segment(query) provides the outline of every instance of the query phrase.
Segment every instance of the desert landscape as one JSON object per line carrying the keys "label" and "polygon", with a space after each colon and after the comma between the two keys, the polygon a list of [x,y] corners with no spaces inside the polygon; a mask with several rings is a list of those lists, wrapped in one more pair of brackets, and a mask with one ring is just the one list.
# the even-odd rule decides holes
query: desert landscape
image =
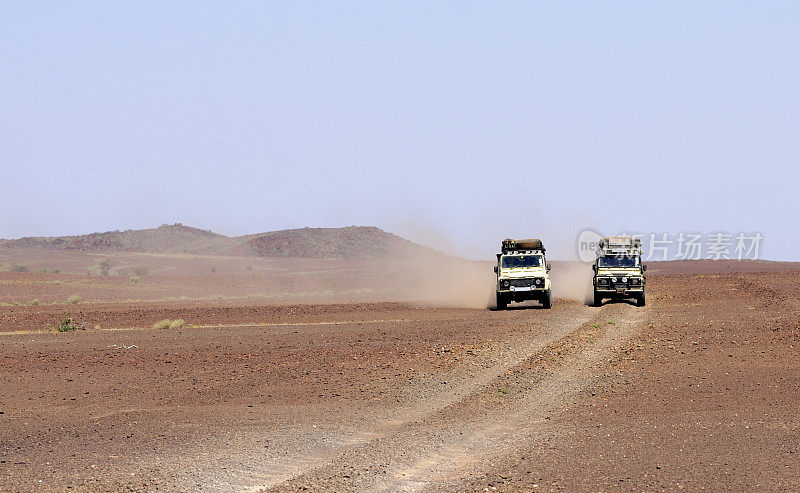
{"label": "desert landscape", "polygon": [[0,491],[497,491],[798,489],[800,375],[800,263],[716,260],[650,263],[647,307],[617,301],[589,307],[583,294],[592,277],[588,266],[553,262],[554,306],[546,311],[533,302],[492,311],[493,263],[463,260],[412,243],[375,228],[307,229],[231,238],[177,224],[153,229],[61,238],[8,240],[0,246]]}

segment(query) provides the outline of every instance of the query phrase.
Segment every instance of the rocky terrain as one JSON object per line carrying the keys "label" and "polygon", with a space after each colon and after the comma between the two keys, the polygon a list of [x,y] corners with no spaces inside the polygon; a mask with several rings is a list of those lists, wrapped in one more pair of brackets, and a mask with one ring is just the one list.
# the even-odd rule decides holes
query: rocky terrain
{"label": "rocky terrain", "polygon": [[[261,491],[422,491],[502,491],[782,489],[800,489],[796,464],[800,446],[796,409],[800,403],[800,287],[795,264],[718,264],[664,263],[649,270],[647,308],[613,302],[597,308],[561,296],[548,311],[530,303],[499,312],[486,309],[480,298],[460,291],[491,292],[491,266],[458,264],[449,273],[462,273],[438,302],[429,295],[443,288],[439,276],[429,284],[407,265],[340,259],[260,259],[220,256],[63,251],[11,248],[0,250],[3,266],[26,265],[28,269],[0,271],[0,491]],[[111,259],[110,275],[81,272],[101,259]],[[56,332],[67,311],[79,330]]]}

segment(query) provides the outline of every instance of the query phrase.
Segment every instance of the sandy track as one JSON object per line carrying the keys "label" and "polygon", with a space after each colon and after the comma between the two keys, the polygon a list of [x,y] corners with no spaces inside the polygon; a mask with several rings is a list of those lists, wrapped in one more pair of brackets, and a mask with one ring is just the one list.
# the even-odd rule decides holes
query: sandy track
{"label": "sandy track", "polygon": [[[457,408],[460,403],[482,392],[492,393],[497,379],[505,373],[529,360],[534,355],[580,329],[597,316],[593,309],[569,302],[559,309],[550,311],[521,309],[492,315],[503,317],[536,318],[541,328],[514,334],[507,338],[494,341],[491,349],[484,352],[475,360],[459,364],[413,383],[405,383],[399,391],[399,405],[382,411],[377,417],[374,409],[368,408],[361,412],[349,412],[328,425],[312,425],[311,430],[300,426],[291,426],[271,434],[271,439],[277,446],[259,450],[260,436],[237,435],[237,450],[233,451],[226,447],[206,447],[202,455],[206,462],[227,464],[224,471],[205,468],[198,480],[204,489],[223,491],[257,491],[277,486],[325,467],[336,467],[337,461],[353,452],[362,455],[357,461],[364,463],[364,450],[383,455],[381,447],[388,445],[395,450],[401,443],[404,455],[414,445],[408,433],[417,434],[418,423],[435,420],[443,410]],[[364,488],[366,484],[352,483],[353,487]],[[365,321],[367,325],[381,321]]]}
{"label": "sandy track", "polygon": [[[536,353],[578,329],[593,317],[591,311],[578,306],[572,306],[575,311],[571,313],[561,312],[554,316],[537,309],[536,314],[547,320],[545,331],[531,335],[517,336],[504,342],[504,348],[490,359],[486,358],[477,369],[467,369],[462,365],[437,375],[435,381],[428,381],[414,389],[406,390],[415,394],[413,400],[371,422],[368,417],[362,417],[357,427],[353,424],[338,433],[336,437],[325,436],[322,443],[312,442],[308,450],[292,455],[280,450],[277,456],[267,459],[262,475],[264,483],[246,486],[257,490],[274,486],[325,465],[350,449],[377,448],[374,453],[383,455],[380,446],[389,443],[393,449],[401,442],[404,455],[411,444],[409,434],[421,422],[449,407],[457,406],[460,402],[479,392],[485,391],[499,376],[529,359]],[[235,484],[232,489],[239,489],[245,485]]]}
{"label": "sandy track", "polygon": [[[321,489],[334,490],[413,491],[445,487],[449,480],[467,477],[472,471],[487,468],[493,459],[500,458],[541,431],[548,415],[570,403],[587,382],[600,374],[603,360],[641,327],[647,312],[625,305],[609,305],[598,311],[572,306],[573,314],[550,321],[551,330],[526,344],[515,342],[516,351],[501,363],[473,376],[466,385],[454,385],[454,391],[444,398],[435,400],[436,406],[432,408],[430,401],[421,403],[426,413],[409,413],[406,419],[385,430],[380,434],[341,453],[333,461],[273,490]],[[589,323],[606,325],[609,317],[615,318],[615,323],[588,344],[575,344]],[[549,351],[569,353],[569,363],[562,361],[543,374],[541,357]],[[507,399],[497,399],[498,393],[509,392],[509,374],[512,381],[524,384]],[[571,351],[565,351],[566,345],[572,345]]]}

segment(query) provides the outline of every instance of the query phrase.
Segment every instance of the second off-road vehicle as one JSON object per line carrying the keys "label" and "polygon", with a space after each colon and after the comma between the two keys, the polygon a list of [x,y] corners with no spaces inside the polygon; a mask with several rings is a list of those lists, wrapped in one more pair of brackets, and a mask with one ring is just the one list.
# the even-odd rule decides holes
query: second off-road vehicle
{"label": "second off-road vehicle", "polygon": [[552,307],[551,288],[551,282],[549,277],[550,265],[546,262],[545,249],[540,239],[515,240],[510,238],[503,241],[501,247],[501,253],[497,253],[497,265],[493,268],[497,275],[496,284],[496,296],[497,310],[505,309],[511,301],[518,302],[529,300],[536,300],[542,303],[544,308]]}
{"label": "second off-road vehicle", "polygon": [[641,239],[623,236],[601,238],[597,251],[597,257],[593,266],[594,275],[593,279],[594,297],[594,306],[600,306],[605,298],[620,299],[633,298],[639,306],[645,306],[645,275],[646,267],[641,260]]}

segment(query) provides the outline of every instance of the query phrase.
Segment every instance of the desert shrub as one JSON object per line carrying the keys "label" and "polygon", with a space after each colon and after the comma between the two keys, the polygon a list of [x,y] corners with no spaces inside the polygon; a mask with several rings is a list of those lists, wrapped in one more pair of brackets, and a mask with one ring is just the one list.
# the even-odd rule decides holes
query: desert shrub
{"label": "desert shrub", "polygon": [[138,283],[140,280],[139,276],[133,275],[135,276],[131,276],[130,281],[131,284],[138,284]]}
{"label": "desert shrub", "polygon": [[246,270],[251,271],[252,271],[252,266],[248,265],[247,267],[246,265]]}
{"label": "desert shrub", "polygon": [[21,265],[16,264],[12,265],[11,270],[13,272],[28,272],[29,270],[26,266],[22,265]]}
{"label": "desert shrub", "polygon": [[108,276],[112,265],[110,261],[111,260],[105,259],[99,263],[99,268],[101,275],[106,276]]}
{"label": "desert shrub", "polygon": [[140,276],[144,276],[148,274],[150,270],[146,267],[142,266],[138,266],[133,268],[133,271],[135,275]]}
{"label": "desert shrub", "polygon": [[40,301],[38,299],[34,299],[29,302],[30,305],[35,306],[40,304]]}
{"label": "desert shrub", "polygon": [[153,329],[176,329],[182,327],[186,322],[182,319],[164,319],[153,324]]}
{"label": "desert shrub", "polygon": [[57,274],[60,273],[60,269],[53,269],[52,272],[53,273]]}
{"label": "desert shrub", "polygon": [[214,273],[217,271],[216,267],[212,266],[210,269],[211,272]]}
{"label": "desert shrub", "polygon": [[62,284],[60,280],[56,280],[55,282],[54,280],[54,283],[56,286],[60,286]]}
{"label": "desert shrub", "polygon": [[71,314],[72,313],[68,313],[60,320],[55,328],[59,332],[65,332],[79,330],[84,330],[85,328],[82,324],[78,324],[74,319]]}
{"label": "desert shrub", "polygon": [[75,304],[79,303],[82,299],[80,296],[76,295],[73,295],[69,297],[67,301],[71,304]]}

